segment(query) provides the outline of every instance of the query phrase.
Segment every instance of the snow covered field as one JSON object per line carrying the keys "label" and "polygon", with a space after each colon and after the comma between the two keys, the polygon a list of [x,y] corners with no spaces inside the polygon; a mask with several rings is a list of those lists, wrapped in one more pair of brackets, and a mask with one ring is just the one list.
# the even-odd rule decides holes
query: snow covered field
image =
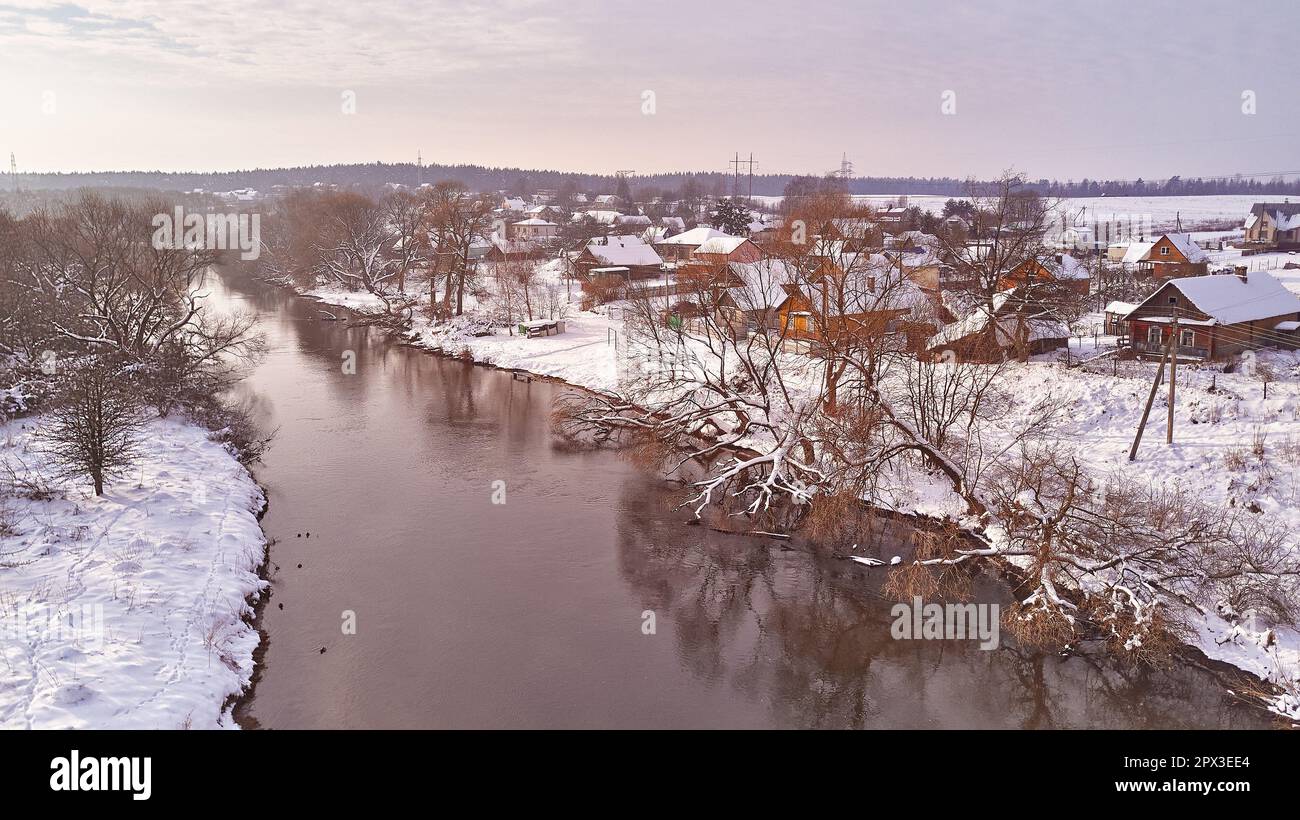
{"label": "snow covered field", "polygon": [[[1214,195],[1207,196],[1086,197],[1068,198],[1062,203],[1068,214],[1088,220],[1103,219],[1111,215],[1133,216],[1150,215],[1154,228],[1172,228],[1179,218],[1186,228],[1209,221],[1233,220],[1243,222],[1255,201],[1281,201],[1285,197],[1262,195]],[[945,201],[954,197],[935,195],[906,195],[907,204],[938,214],[942,212]],[[899,202],[899,194],[854,195],[855,200],[878,207]],[[783,197],[753,197],[772,207],[778,205]]]}
{"label": "snow covered field", "polygon": [[[110,484],[98,499],[86,484],[53,483],[54,497],[43,501],[24,496],[9,501],[0,524],[0,563],[15,565],[0,570],[0,728],[235,728],[225,701],[249,684],[259,635],[249,623],[249,600],[266,586],[257,574],[266,550],[257,515],[264,497],[247,470],[203,429],[176,419],[152,421],[142,439],[143,456],[129,478]],[[38,419],[24,419],[0,426],[0,457],[28,478],[44,471],[45,457],[33,435]]]}

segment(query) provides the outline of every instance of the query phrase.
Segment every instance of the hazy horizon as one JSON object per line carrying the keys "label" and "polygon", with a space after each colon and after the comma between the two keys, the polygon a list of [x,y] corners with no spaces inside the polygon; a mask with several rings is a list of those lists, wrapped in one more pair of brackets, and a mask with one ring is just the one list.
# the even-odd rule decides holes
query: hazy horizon
{"label": "hazy horizon", "polygon": [[281,4],[82,0],[71,4],[0,0],[0,152],[16,154],[20,173],[209,172],[376,162],[424,162],[571,171],[575,173],[725,171],[734,152],[755,156],[757,173],[823,174],[847,152],[859,176],[992,177],[1011,167],[1035,179],[1119,179],[1300,173],[1300,109],[1291,80],[1300,64],[1288,36],[1300,27],[1300,7],[1275,0],[1254,4],[1248,16],[1232,8],[1193,15],[1194,4],[1101,2],[1063,10],[995,1],[978,7],[932,1],[910,4],[809,2],[795,10],[774,3],[642,4],[580,0],[560,6],[525,0],[490,3]]}

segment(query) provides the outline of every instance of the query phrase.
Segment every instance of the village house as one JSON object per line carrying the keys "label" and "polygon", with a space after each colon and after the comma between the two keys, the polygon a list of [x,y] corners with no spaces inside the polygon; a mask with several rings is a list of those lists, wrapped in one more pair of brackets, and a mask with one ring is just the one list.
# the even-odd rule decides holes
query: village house
{"label": "village house", "polygon": [[523,241],[536,242],[545,244],[557,238],[559,233],[559,225],[540,218],[531,218],[512,223],[509,227],[509,239],[517,241]]}
{"label": "village house", "polygon": [[620,230],[642,230],[653,225],[650,217],[638,214],[620,215],[613,220],[613,225]]}
{"label": "village house", "polygon": [[991,304],[978,305],[968,315],[944,327],[927,342],[926,349],[933,356],[953,355],[957,361],[986,363],[1047,353],[1067,345],[1069,336],[1069,326],[1048,307],[1032,297],[1023,296],[1018,289],[1007,289],[994,294]]}
{"label": "village house", "polygon": [[599,225],[606,226],[613,226],[615,222],[622,215],[619,211],[609,210],[592,209],[575,213],[573,215],[572,220],[576,222],[585,219],[590,219]]}
{"label": "village house", "polygon": [[1026,259],[1001,279],[999,285],[1000,289],[1007,289],[1019,286],[1055,286],[1074,294],[1086,296],[1090,289],[1090,274],[1083,262],[1068,254],[1060,254],[1052,258],[1044,260],[1034,259]]}
{"label": "village house", "polygon": [[904,274],[891,267],[883,257],[876,255],[865,265],[852,265],[847,273],[835,269],[795,288],[777,309],[777,325],[789,339],[831,343],[844,333],[863,340],[872,338],[891,339],[898,348],[919,351],[925,340],[934,332],[936,309],[930,295]]}
{"label": "village house", "polygon": [[660,218],[659,225],[665,229],[665,236],[669,236],[681,233],[686,229],[684,220],[678,216],[665,216]]}
{"label": "village house", "polygon": [[884,232],[878,224],[864,217],[842,217],[832,219],[821,226],[820,235],[823,239],[843,241],[848,249],[856,251],[883,247],[885,243]]}
{"label": "village house", "polygon": [[1246,350],[1276,346],[1294,346],[1293,323],[1300,320],[1300,299],[1266,271],[1250,273],[1239,268],[1238,273],[1172,279],[1166,282],[1126,315],[1131,348],[1140,354],[1155,356],[1163,355],[1176,319],[1179,333],[1174,346],[1179,359],[1210,360],[1227,358]]}
{"label": "village house", "polygon": [[776,243],[780,237],[784,224],[784,220],[778,217],[768,217],[751,222],[749,229],[749,239],[760,247]]}
{"label": "village house", "polygon": [[750,263],[759,261],[763,256],[762,251],[747,238],[722,235],[707,239],[693,251],[690,262],[694,264],[717,265],[726,265],[733,262]]}
{"label": "village house", "polygon": [[663,261],[653,248],[638,237],[629,235],[600,237],[591,240],[574,260],[574,266],[581,276],[591,278],[594,269],[617,267],[626,268],[628,279],[655,277],[661,275]]}
{"label": "village house", "polygon": [[537,243],[530,241],[521,241],[507,240],[494,236],[490,241],[490,246],[482,257],[485,262],[500,262],[526,260],[537,260],[544,259],[546,255],[544,249]]}
{"label": "village house", "polygon": [[1288,199],[1282,203],[1254,203],[1244,225],[1246,243],[1277,249],[1283,249],[1300,247],[1300,203],[1290,203]]}
{"label": "village house", "polygon": [[1202,276],[1208,274],[1208,254],[1193,242],[1188,233],[1163,234],[1153,242],[1133,242],[1127,248],[1121,261],[1125,266],[1136,269],[1138,274],[1160,279]]}
{"label": "village house", "polygon": [[1138,304],[1115,300],[1108,303],[1103,311],[1103,334],[1122,337],[1128,334],[1127,316],[1136,308]]}
{"label": "village house", "polygon": [[564,211],[556,206],[548,204],[538,204],[528,208],[524,212],[525,218],[532,218],[545,219],[549,220],[562,217]]}
{"label": "village house", "polygon": [[669,263],[683,263],[689,260],[697,248],[707,240],[717,237],[725,237],[727,234],[707,226],[700,226],[690,230],[679,233],[665,239],[655,244],[655,249],[664,260]]}
{"label": "village house", "polygon": [[907,229],[905,223],[908,209],[904,203],[900,205],[887,207],[878,211],[875,216],[875,222],[883,234],[895,235]]}
{"label": "village house", "polygon": [[780,327],[779,310],[792,297],[799,293],[796,275],[782,260],[764,259],[753,263],[729,263],[727,271],[727,281],[722,292],[716,300],[718,321],[727,326],[737,338],[754,333],[776,330]]}

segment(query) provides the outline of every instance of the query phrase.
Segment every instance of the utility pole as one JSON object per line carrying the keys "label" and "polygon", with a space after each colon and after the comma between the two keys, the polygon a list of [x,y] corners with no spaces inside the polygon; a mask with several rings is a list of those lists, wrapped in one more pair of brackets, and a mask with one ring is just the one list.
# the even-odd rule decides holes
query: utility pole
{"label": "utility pole", "polygon": [[1174,409],[1177,372],[1177,355],[1179,343],[1178,312],[1175,306],[1172,316],[1172,325],[1170,342],[1171,354],[1167,423],[1167,444],[1173,444]]}
{"label": "utility pole", "polygon": [[1130,462],[1135,460],[1145,426],[1158,389],[1163,379],[1163,374],[1166,360],[1172,352],[1172,336],[1170,342],[1166,347],[1165,353],[1163,354],[1144,409],[1129,456]]}
{"label": "utility pole", "polygon": [[752,199],[752,191],[753,169],[755,162],[751,151],[748,160],[741,160],[737,151],[733,160],[727,163],[733,167],[733,198],[739,198],[739,170],[741,165],[745,165],[748,167],[749,185],[749,195]]}

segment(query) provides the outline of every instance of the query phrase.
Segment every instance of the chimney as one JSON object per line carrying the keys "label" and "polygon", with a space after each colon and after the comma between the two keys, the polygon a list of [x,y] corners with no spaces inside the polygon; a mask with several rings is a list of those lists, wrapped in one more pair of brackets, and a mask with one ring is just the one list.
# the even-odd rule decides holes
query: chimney
{"label": "chimney", "polygon": [[1244,266],[1237,266],[1235,269],[1236,276],[1244,283],[1248,283],[1248,267],[1243,265]]}

